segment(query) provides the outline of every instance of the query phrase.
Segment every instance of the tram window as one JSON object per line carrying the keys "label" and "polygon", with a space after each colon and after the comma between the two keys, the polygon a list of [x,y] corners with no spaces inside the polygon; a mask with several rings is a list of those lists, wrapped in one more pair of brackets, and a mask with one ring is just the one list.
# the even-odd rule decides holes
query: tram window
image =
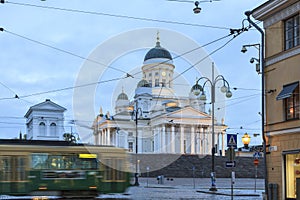
{"label": "tram window", "polygon": [[116,162],[116,170],[117,168],[116,175],[116,180],[123,180],[125,179],[123,169],[123,164],[124,164],[122,159],[117,159]]}
{"label": "tram window", "polygon": [[0,166],[1,172],[0,179],[4,181],[21,181],[26,179],[26,171],[25,173],[26,165],[26,158],[21,156],[2,156],[4,157],[0,157]]}
{"label": "tram window", "polygon": [[113,180],[113,171],[112,166],[113,168],[112,164],[112,160],[106,159],[104,163],[105,170],[104,171],[104,179],[107,180]]}
{"label": "tram window", "polygon": [[39,153],[35,153],[33,154],[32,155],[32,168],[35,169],[97,169],[97,160],[94,158],[87,158],[81,159],[83,158],[78,158],[78,155],[74,154],[68,154],[64,155],[54,154]]}
{"label": "tram window", "polygon": [[97,169],[97,160],[93,158],[94,159],[79,159],[78,162],[79,160],[78,167],[79,165],[81,169]]}
{"label": "tram window", "polygon": [[11,165],[11,161],[10,157],[1,157],[1,161],[0,165],[1,165],[2,178],[0,178],[4,181],[8,181],[11,180],[12,171],[10,170],[12,169]]}
{"label": "tram window", "polygon": [[26,159],[23,157],[17,157],[17,179],[20,181],[27,179],[26,178],[25,170],[26,166]]}
{"label": "tram window", "polygon": [[33,153],[31,157],[31,167],[34,169],[47,169],[47,164],[46,162],[48,158],[48,154],[46,153]]}
{"label": "tram window", "polygon": [[106,159],[104,163],[105,170],[104,171],[104,179],[107,180],[123,180],[125,179],[125,175],[123,170],[124,160],[122,159],[114,159],[116,160]]}

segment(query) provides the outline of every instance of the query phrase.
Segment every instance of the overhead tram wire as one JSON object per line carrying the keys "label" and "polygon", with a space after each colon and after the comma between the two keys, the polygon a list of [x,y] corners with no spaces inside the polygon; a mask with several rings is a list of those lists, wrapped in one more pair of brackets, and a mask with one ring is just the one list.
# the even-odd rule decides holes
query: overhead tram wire
{"label": "overhead tram wire", "polygon": [[[24,39],[41,45],[70,55],[81,59],[101,65],[102,65],[105,67],[110,68],[115,70],[126,74],[126,77],[130,77],[134,78],[134,76],[141,73],[141,71],[138,72],[132,75],[120,69],[110,66],[108,66],[100,62],[81,56],[66,50],[61,49],[45,43],[35,40],[19,34],[7,30],[3,28],[0,28],[0,31],[9,33],[10,34]],[[174,60],[197,50],[205,47],[214,43],[222,40],[232,35],[233,34],[228,34],[230,35],[226,35],[207,43],[199,47],[197,47],[182,54],[174,57],[173,60]],[[165,63],[169,61],[163,61],[152,67],[158,66],[159,65]],[[202,61],[199,61],[199,62],[194,65],[196,65]],[[206,58],[205,56],[204,60]]]}
{"label": "overhead tram wire", "polygon": [[43,92],[35,93],[27,95],[23,95],[19,97],[21,98],[24,98],[34,96],[45,94],[51,93],[58,92],[62,91],[67,90],[78,88],[85,87],[98,84],[102,84],[105,83],[119,80],[127,78],[128,77],[120,77],[122,78],[117,78],[101,81],[91,83],[83,84],[81,85],[68,87],[54,90],[47,91]]}
{"label": "overhead tram wire", "polygon": [[[188,71],[194,67],[198,64],[202,62],[210,56],[212,55],[223,48],[227,45],[234,39],[239,35],[244,32],[244,31],[248,29],[243,28],[241,29],[235,29],[237,30],[237,34],[235,36],[235,31],[230,30],[230,34],[226,35],[227,36],[221,37],[223,38],[221,39],[226,38],[233,35],[234,37],[233,37],[224,44],[207,55],[194,64],[192,65],[188,68],[182,72],[172,79],[172,81],[173,81],[181,76]],[[158,98],[160,96],[161,92],[160,90]],[[155,106],[156,106],[158,102],[157,100]],[[199,47],[195,49],[201,48]],[[162,91],[162,88],[161,89]]]}
{"label": "overhead tram wire", "polygon": [[[39,95],[52,93],[56,92],[60,92],[65,90],[69,90],[77,88],[90,86],[92,85],[101,84],[114,81],[124,79],[128,77],[122,77],[120,78],[116,78],[108,80],[95,82],[91,83],[84,84],[76,86],[67,87],[58,89],[52,90],[41,92],[34,93],[26,95],[20,95],[19,98],[25,98],[33,96],[37,96]],[[4,98],[0,98],[0,102],[2,100],[14,99],[16,97],[8,97]]]}
{"label": "overhead tram wire", "polygon": [[80,10],[76,9],[62,8],[50,6],[43,6],[34,4],[22,3],[13,2],[2,0],[0,2],[1,3],[5,3],[22,6],[26,6],[39,8],[56,10],[61,11],[78,13],[95,15],[112,17],[119,18],[129,19],[136,20],[152,22],[166,23],[171,24],[180,25],[197,27],[208,28],[220,29],[225,30],[229,30],[230,28],[218,26],[205,25],[199,24],[190,23],[173,21],[167,20],[163,20],[148,18],[141,17],[137,17],[125,15],[113,14],[101,12],[91,11]]}
{"label": "overhead tram wire", "polygon": [[[226,35],[228,36],[221,37],[223,38],[221,39],[226,38],[233,35],[233,37],[224,44],[204,57],[194,64],[192,65],[188,68],[182,72],[172,79],[172,81],[173,81],[181,76],[188,71],[194,67],[198,64],[202,62],[210,56],[212,55],[226,46],[234,39],[239,35],[245,31],[249,29],[247,28],[242,27],[244,28],[240,29],[230,29],[230,34]],[[159,101],[156,101],[156,105],[158,102]],[[234,34],[237,32],[237,33],[235,36]],[[160,94],[159,95],[160,97]]]}
{"label": "overhead tram wire", "polygon": [[[214,43],[222,40],[232,35],[230,34],[228,35],[226,35],[214,40],[203,45],[190,50],[183,53],[179,55],[173,57],[172,60],[174,60],[178,58],[180,58],[187,54],[191,53],[197,50],[205,47]],[[150,69],[158,66],[162,64],[165,64],[171,60],[167,59],[166,61],[159,62],[159,63],[152,66],[151,67]],[[141,73],[143,71],[141,71],[134,73],[133,76],[134,76]]]}
{"label": "overhead tram wire", "polygon": [[217,109],[220,109],[218,110],[222,109],[237,105],[238,104],[251,100],[255,98],[259,97],[260,94],[253,94],[255,95],[251,95],[244,99],[234,103],[228,104],[225,106]]}
{"label": "overhead tram wire", "polygon": [[[64,91],[62,90],[67,90],[76,88],[90,86],[90,85],[99,84],[107,82],[119,80],[130,77],[134,78],[133,77],[132,75],[122,70],[115,68],[113,68],[113,69],[126,73],[126,77],[117,78],[105,81],[101,81],[92,83],[85,84],[76,86],[63,88],[59,89],[42,92],[35,93],[27,95],[19,96],[18,97],[20,98],[24,98],[28,97],[33,96],[50,93]],[[68,54],[82,59],[92,61],[90,62],[95,62],[99,64],[103,64],[93,60],[90,60],[84,57],[80,56],[68,51],[64,50],[58,48],[26,37],[6,30],[5,29],[0,27],[0,31],[4,32],[4,31],[11,34],[22,38],[39,44]],[[201,62],[209,56],[213,54],[218,51],[224,47],[237,36],[235,34],[235,36],[223,45],[209,54],[204,58],[200,60],[200,61],[193,65],[173,79],[173,80],[177,78],[181,75],[189,70],[193,67]],[[231,34],[224,36],[206,44],[200,47],[195,48],[180,55],[175,57],[174,59],[181,57],[183,55],[187,54],[200,48],[202,48],[208,45],[221,40],[230,36],[234,34],[232,32]],[[6,98],[0,98],[0,100],[4,100],[13,99],[16,97],[10,97]],[[107,66],[105,64],[106,67],[111,68],[113,67]],[[137,72],[139,73],[133,74],[135,75],[142,72]],[[239,32],[238,36],[241,33]]]}
{"label": "overhead tram wire", "polygon": [[124,71],[120,69],[110,66],[108,66],[102,63],[95,60],[89,59],[66,50],[61,49],[45,43],[32,39],[13,32],[11,31],[9,31],[3,28],[0,28],[0,31],[9,33],[10,34],[24,39],[38,44],[56,50],[70,55],[84,60],[98,64],[103,66],[117,71],[126,74],[127,77],[131,75]]}
{"label": "overhead tram wire", "polygon": [[241,28],[243,29],[237,29],[240,30],[237,34],[238,35],[234,35],[234,34],[231,30],[231,33],[225,37],[222,38],[225,38],[233,35],[235,37],[233,37],[221,46],[210,53],[201,59],[197,62],[195,63],[185,70],[172,79],[173,81],[178,78],[185,73],[190,70],[197,65],[202,62],[209,57],[220,50],[226,46],[239,35],[245,31],[247,29]]}
{"label": "overhead tram wire", "polygon": [[[113,69],[126,73],[126,76],[121,78],[117,78],[105,81],[96,82],[72,87],[68,87],[59,89],[42,92],[35,93],[33,94],[18,96],[20,98],[24,98],[28,97],[33,96],[50,93],[57,92],[65,90],[73,89],[75,88],[84,87],[96,84],[100,84],[106,82],[118,80],[130,77],[134,78],[134,76],[140,73],[141,73],[141,71],[136,73],[132,75],[122,70],[115,68],[113,68]],[[8,33],[33,42],[39,44],[53,49],[79,58],[81,59],[88,60],[92,62],[96,62],[98,64],[105,65],[103,64],[98,62],[81,56],[77,55],[74,53],[64,50],[61,49],[35,40],[10,31],[3,29],[5,28],[0,28],[0,31]],[[175,57],[172,59],[176,59],[182,56],[209,45],[228,37],[231,35],[227,35],[222,37],[208,43],[200,47],[193,49]],[[0,100],[8,100],[16,98],[14,97],[7,97],[3,98],[0,98]],[[112,68],[112,67],[104,65],[109,68]],[[160,64],[159,62],[158,66]]]}
{"label": "overhead tram wire", "polygon": [[20,99],[16,92],[14,91],[6,85],[4,83],[0,82],[1,85],[6,88],[15,95],[14,97],[15,99],[19,99],[28,103],[31,104],[32,104],[32,103],[26,100],[22,99]]}
{"label": "overhead tram wire", "polygon": [[[41,92],[25,95],[19,96],[19,98],[25,98],[29,97],[34,96],[45,94],[67,90],[83,87],[92,86],[90,85],[100,84],[113,81],[120,80],[125,78],[132,77],[141,72],[140,72],[133,74],[133,76],[125,72],[126,73],[126,77],[117,78],[104,81],[100,81],[86,84],[75,86],[63,88]],[[208,43],[207,44],[202,46],[203,47],[218,41],[222,39],[226,38],[231,35],[231,34],[222,37],[218,39]],[[194,49],[184,53],[184,54],[177,56],[174,59],[181,57],[181,56],[201,48],[202,47],[198,47]],[[222,45],[222,46],[205,57],[206,58],[219,50],[225,46],[226,45]],[[7,97],[5,98],[0,98],[0,102],[2,100],[4,100],[14,99],[16,97]],[[191,69],[194,65],[193,66],[184,71],[184,73]],[[197,64],[204,60],[205,59],[201,59]],[[61,50],[57,48],[55,47],[53,47],[54,49],[59,50]],[[67,52],[67,51],[62,50],[60,51],[68,53]],[[71,54],[77,56],[75,57],[79,57],[75,54],[71,53]],[[42,44],[44,43],[41,43],[37,41],[37,43]],[[52,47],[49,45],[45,45],[50,47]],[[0,28],[0,32],[1,31],[2,28]],[[229,42],[226,42],[227,45]],[[20,37],[24,38],[23,36]],[[182,72],[181,75],[183,74]],[[31,40],[30,38],[29,40]],[[81,58],[83,58],[82,56]],[[177,76],[176,78],[178,78]],[[3,31],[4,29],[2,30]]]}

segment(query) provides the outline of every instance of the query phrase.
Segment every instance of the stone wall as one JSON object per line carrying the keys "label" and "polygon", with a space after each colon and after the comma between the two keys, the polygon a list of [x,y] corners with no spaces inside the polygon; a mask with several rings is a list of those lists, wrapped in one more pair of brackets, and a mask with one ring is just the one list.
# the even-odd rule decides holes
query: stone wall
{"label": "stone wall", "polygon": [[[205,178],[209,178],[212,166],[212,157],[209,155],[206,156],[192,155],[160,154],[144,154],[136,156],[134,153],[131,157],[131,161],[133,169],[135,169],[136,160],[139,160],[139,167],[142,177],[147,177],[147,166],[149,169],[149,177],[156,177],[160,175],[164,175],[166,177],[188,178],[192,177]],[[236,178],[255,178],[255,173],[256,169],[253,163],[253,157],[236,157],[236,167],[232,168],[227,168],[226,165],[227,157],[215,156],[215,171],[218,178],[227,178],[231,177],[231,170],[235,171]],[[257,167],[257,178],[264,178],[264,170],[263,159],[260,159],[259,165]]]}

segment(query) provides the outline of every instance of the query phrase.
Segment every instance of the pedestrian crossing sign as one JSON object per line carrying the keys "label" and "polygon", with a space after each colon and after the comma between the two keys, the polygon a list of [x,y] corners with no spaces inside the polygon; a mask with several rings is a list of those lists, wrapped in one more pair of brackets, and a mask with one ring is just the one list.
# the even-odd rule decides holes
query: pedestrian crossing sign
{"label": "pedestrian crossing sign", "polygon": [[235,134],[227,134],[227,147],[236,148],[237,148],[237,135]]}

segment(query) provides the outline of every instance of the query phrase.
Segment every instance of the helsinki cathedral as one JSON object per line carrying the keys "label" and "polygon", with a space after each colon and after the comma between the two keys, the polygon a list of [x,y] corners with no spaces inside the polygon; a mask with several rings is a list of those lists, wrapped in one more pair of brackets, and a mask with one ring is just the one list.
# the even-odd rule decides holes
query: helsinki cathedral
{"label": "helsinki cathedral", "polygon": [[[103,113],[101,108],[93,123],[93,129],[94,141],[96,145],[111,145],[128,149],[129,152],[141,154],[211,154],[212,144],[212,116],[210,112],[205,112],[205,101],[194,95],[191,89],[188,95],[184,97],[175,95],[173,80],[175,66],[171,54],[167,49],[163,48],[158,37],[157,38],[156,45],[146,53],[141,69],[143,78],[137,83],[134,95],[130,99],[123,89],[115,100],[115,108],[113,115]],[[224,124],[224,120],[218,121],[214,118],[214,127],[216,146],[220,151],[215,153],[222,153],[224,156],[224,137],[227,126]],[[222,138],[220,142],[220,135]]]}

